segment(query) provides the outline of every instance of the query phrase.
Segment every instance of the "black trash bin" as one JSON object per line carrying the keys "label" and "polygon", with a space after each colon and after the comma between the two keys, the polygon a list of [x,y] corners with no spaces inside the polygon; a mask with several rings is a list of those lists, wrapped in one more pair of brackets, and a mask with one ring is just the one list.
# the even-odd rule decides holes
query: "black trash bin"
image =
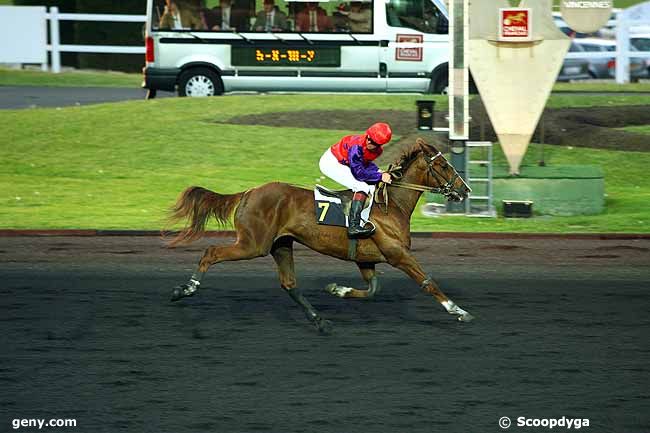
{"label": "black trash bin", "polygon": [[530,218],[532,215],[532,210],[533,202],[528,200],[502,200],[504,217],[509,218]]}
{"label": "black trash bin", "polygon": [[432,130],[434,126],[434,111],[435,101],[431,100],[416,100],[417,110],[417,128],[420,130]]}

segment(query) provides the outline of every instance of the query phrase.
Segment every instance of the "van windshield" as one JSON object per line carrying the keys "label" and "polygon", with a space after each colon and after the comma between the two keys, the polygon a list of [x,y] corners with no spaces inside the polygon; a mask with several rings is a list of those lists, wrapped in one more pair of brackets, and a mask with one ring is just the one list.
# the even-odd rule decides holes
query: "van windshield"
{"label": "van windshield", "polygon": [[424,33],[441,34],[448,34],[448,20],[440,10],[429,0],[390,0],[386,6],[386,12],[388,25],[392,27],[403,27],[413,29]]}
{"label": "van windshield", "polygon": [[153,0],[152,29],[162,31],[250,32],[351,33],[372,33],[373,12],[373,0],[341,2],[336,1],[314,2],[274,0]]}

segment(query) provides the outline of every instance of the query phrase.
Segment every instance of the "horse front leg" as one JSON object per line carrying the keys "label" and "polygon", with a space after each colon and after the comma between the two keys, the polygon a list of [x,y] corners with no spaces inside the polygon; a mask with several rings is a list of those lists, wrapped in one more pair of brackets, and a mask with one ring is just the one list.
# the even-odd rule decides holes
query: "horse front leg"
{"label": "horse front leg", "polygon": [[474,318],[471,314],[461,308],[441,291],[437,283],[430,277],[426,275],[417,261],[407,250],[402,250],[397,253],[387,257],[390,264],[404,272],[416,281],[424,292],[433,296],[446,309],[449,314],[456,316],[459,321],[468,322]]}
{"label": "horse front leg", "polygon": [[375,269],[375,263],[363,263],[357,262],[357,265],[364,279],[368,285],[368,290],[361,290],[350,287],[342,286],[335,283],[331,283],[325,287],[325,291],[333,295],[341,298],[372,299],[379,292],[380,288]]}

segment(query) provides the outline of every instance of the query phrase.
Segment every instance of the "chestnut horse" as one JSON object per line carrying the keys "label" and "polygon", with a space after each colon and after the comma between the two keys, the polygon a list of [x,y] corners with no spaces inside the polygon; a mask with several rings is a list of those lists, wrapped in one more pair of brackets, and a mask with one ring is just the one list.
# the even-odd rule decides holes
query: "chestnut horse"
{"label": "chestnut horse", "polygon": [[[172,293],[172,302],[195,294],[206,271],[214,264],[225,261],[246,260],[271,254],[276,262],[281,286],[304,311],[308,319],[323,333],[328,333],[333,325],[321,316],[299,291],[294,270],[293,241],[298,242],[318,252],[344,260],[349,260],[347,231],[344,227],[319,225],[315,219],[313,191],[283,183],[273,182],[236,194],[222,195],[200,187],[190,187],[183,192],[172,210],[171,222],[188,218],[188,226],[169,242],[170,246],[191,242],[203,236],[207,220],[212,217],[225,225],[233,213],[237,238],[234,244],[225,246],[211,246],[207,248],[188,284],[176,287]],[[374,266],[378,263],[387,263],[403,271],[418,283],[423,291],[431,295],[461,321],[470,321],[473,317],[450,300],[424,271],[410,252],[410,218],[423,191],[439,192],[449,200],[460,201],[467,197],[470,189],[453,167],[438,150],[419,139],[407,149],[390,172],[398,180],[387,186],[389,198],[385,204],[375,203],[370,216],[376,227],[376,232],[370,239],[359,239],[354,260],[369,288],[365,291],[331,284],[325,289],[332,294],[344,298],[371,298],[380,290]]]}

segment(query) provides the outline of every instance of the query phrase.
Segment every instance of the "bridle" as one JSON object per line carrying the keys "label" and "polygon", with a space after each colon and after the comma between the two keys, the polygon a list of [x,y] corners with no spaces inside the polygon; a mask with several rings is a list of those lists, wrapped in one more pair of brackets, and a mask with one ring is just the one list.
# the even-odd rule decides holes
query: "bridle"
{"label": "bridle", "polygon": [[[387,210],[388,196],[388,185],[408,189],[424,192],[439,193],[449,199],[457,195],[454,190],[454,184],[460,178],[467,189],[471,191],[469,187],[455,170],[450,179],[447,179],[444,174],[437,169],[435,162],[437,158],[442,158],[443,162],[437,165],[443,168],[447,167],[449,163],[440,151],[436,155],[431,155],[423,149],[421,149],[427,160],[427,166],[429,173],[438,183],[439,187],[431,187],[426,185],[414,184],[397,180],[390,184],[380,183],[376,191],[376,202],[382,202],[378,198],[383,194],[383,201]],[[401,178],[401,174],[402,166],[395,166],[389,165],[388,172],[394,180]]]}
{"label": "bridle", "polygon": [[449,164],[440,151],[433,156],[423,151],[429,160],[427,163],[430,175],[435,178],[441,186],[431,189],[429,192],[440,193],[446,197],[450,195],[453,190],[453,185],[460,176],[455,170],[451,179],[445,179],[445,176],[441,172],[437,170],[434,161],[440,157],[444,160],[440,166],[445,169]]}

